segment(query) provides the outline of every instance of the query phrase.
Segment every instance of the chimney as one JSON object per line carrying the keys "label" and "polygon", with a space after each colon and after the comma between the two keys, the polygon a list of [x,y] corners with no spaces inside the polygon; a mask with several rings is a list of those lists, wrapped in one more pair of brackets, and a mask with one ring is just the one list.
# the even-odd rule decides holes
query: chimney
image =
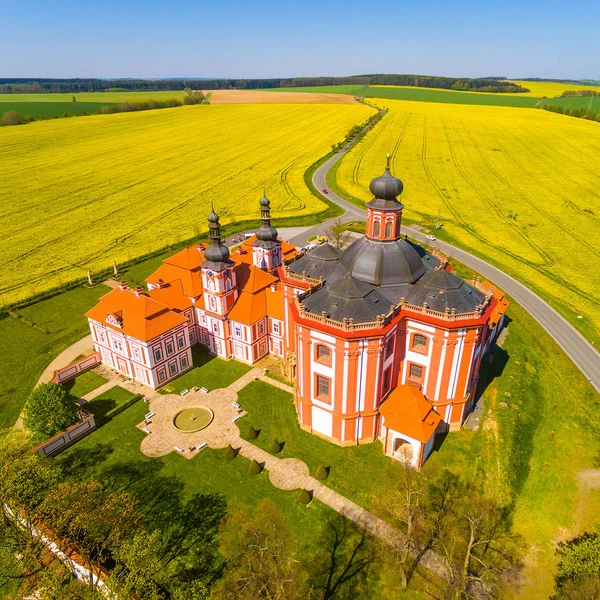
{"label": "chimney", "polygon": [[143,294],[144,290],[145,289],[140,286],[137,286],[134,291],[136,296],[136,297],[140,297]]}
{"label": "chimney", "polygon": [[276,287],[275,285],[271,285],[271,290],[274,294],[276,291]]}
{"label": "chimney", "polygon": [[158,278],[157,283],[157,287],[161,289],[164,287],[164,282],[162,278]]}
{"label": "chimney", "polygon": [[118,288],[120,291],[124,291],[128,289],[127,283],[124,281],[120,281]]}

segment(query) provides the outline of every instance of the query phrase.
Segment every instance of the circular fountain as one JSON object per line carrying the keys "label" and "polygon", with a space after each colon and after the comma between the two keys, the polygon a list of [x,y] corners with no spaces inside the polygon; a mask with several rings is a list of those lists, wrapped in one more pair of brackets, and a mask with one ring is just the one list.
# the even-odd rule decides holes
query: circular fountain
{"label": "circular fountain", "polygon": [[182,410],[173,417],[173,426],[180,431],[187,432],[195,432],[204,429],[212,422],[214,415],[211,409],[204,407],[193,407]]}

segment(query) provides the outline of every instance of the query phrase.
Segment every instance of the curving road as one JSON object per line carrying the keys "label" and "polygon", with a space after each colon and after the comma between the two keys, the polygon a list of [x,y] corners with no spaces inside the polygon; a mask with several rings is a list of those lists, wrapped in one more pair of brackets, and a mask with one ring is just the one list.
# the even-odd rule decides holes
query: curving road
{"label": "curving road", "polygon": [[[596,390],[600,393],[600,354],[579,332],[548,304],[523,284],[494,266],[471,254],[437,239],[436,244],[442,252],[456,259],[475,270],[511,297],[528,311],[558,344]],[[338,204],[346,212],[339,218],[343,222],[365,219],[365,211],[343,199],[331,191],[326,184],[326,176],[329,169],[347,152],[347,147],[333,156],[314,172],[313,183],[322,196]],[[309,229],[291,239],[292,243],[302,246],[306,243],[306,237],[322,234],[332,223],[326,222]],[[421,242],[431,243],[425,235],[408,227],[402,227],[402,232]],[[324,189],[328,190],[327,196],[320,192]]]}

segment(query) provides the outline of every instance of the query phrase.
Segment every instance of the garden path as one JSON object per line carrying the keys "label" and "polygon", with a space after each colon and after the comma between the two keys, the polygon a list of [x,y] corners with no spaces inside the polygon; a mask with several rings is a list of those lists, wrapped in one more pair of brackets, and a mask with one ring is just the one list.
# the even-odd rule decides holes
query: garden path
{"label": "garden path", "polygon": [[[264,375],[263,370],[254,368],[227,387],[205,393],[195,388],[184,396],[157,394],[149,398],[149,406],[153,416],[136,426],[147,434],[139,449],[146,455],[152,457],[164,456],[174,451],[190,460],[205,447],[216,448],[225,448],[230,445],[247,460],[256,460],[268,474],[269,481],[276,487],[283,490],[305,489],[315,498],[379,538],[386,543],[402,551],[407,552],[407,540],[404,533],[310,475],[309,467],[301,460],[294,458],[279,458],[241,437],[236,421],[246,414],[237,404],[237,393],[252,381],[258,379],[286,391],[293,391],[292,387]],[[206,407],[213,411],[213,419],[205,428],[195,432],[185,432],[177,429],[173,423],[175,415],[183,408]],[[444,579],[450,579],[453,570],[448,561],[430,549],[417,547],[409,551],[423,567]],[[480,600],[490,598],[489,589],[475,581],[468,594]]]}
{"label": "garden path", "polygon": [[90,334],[70,346],[58,355],[48,366],[43,372],[38,381],[36,386],[50,381],[54,373],[54,371],[67,365],[74,361],[78,356],[90,354],[93,350],[93,342],[91,334]]}

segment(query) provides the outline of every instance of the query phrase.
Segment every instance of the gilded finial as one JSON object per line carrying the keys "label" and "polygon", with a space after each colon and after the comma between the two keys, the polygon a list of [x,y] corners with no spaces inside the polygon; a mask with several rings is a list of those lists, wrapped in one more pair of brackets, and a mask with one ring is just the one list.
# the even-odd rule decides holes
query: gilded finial
{"label": "gilded finial", "polygon": [[386,155],[387,162],[386,169],[388,171],[390,171],[390,167],[391,155],[392,157],[391,153],[388,152]]}

